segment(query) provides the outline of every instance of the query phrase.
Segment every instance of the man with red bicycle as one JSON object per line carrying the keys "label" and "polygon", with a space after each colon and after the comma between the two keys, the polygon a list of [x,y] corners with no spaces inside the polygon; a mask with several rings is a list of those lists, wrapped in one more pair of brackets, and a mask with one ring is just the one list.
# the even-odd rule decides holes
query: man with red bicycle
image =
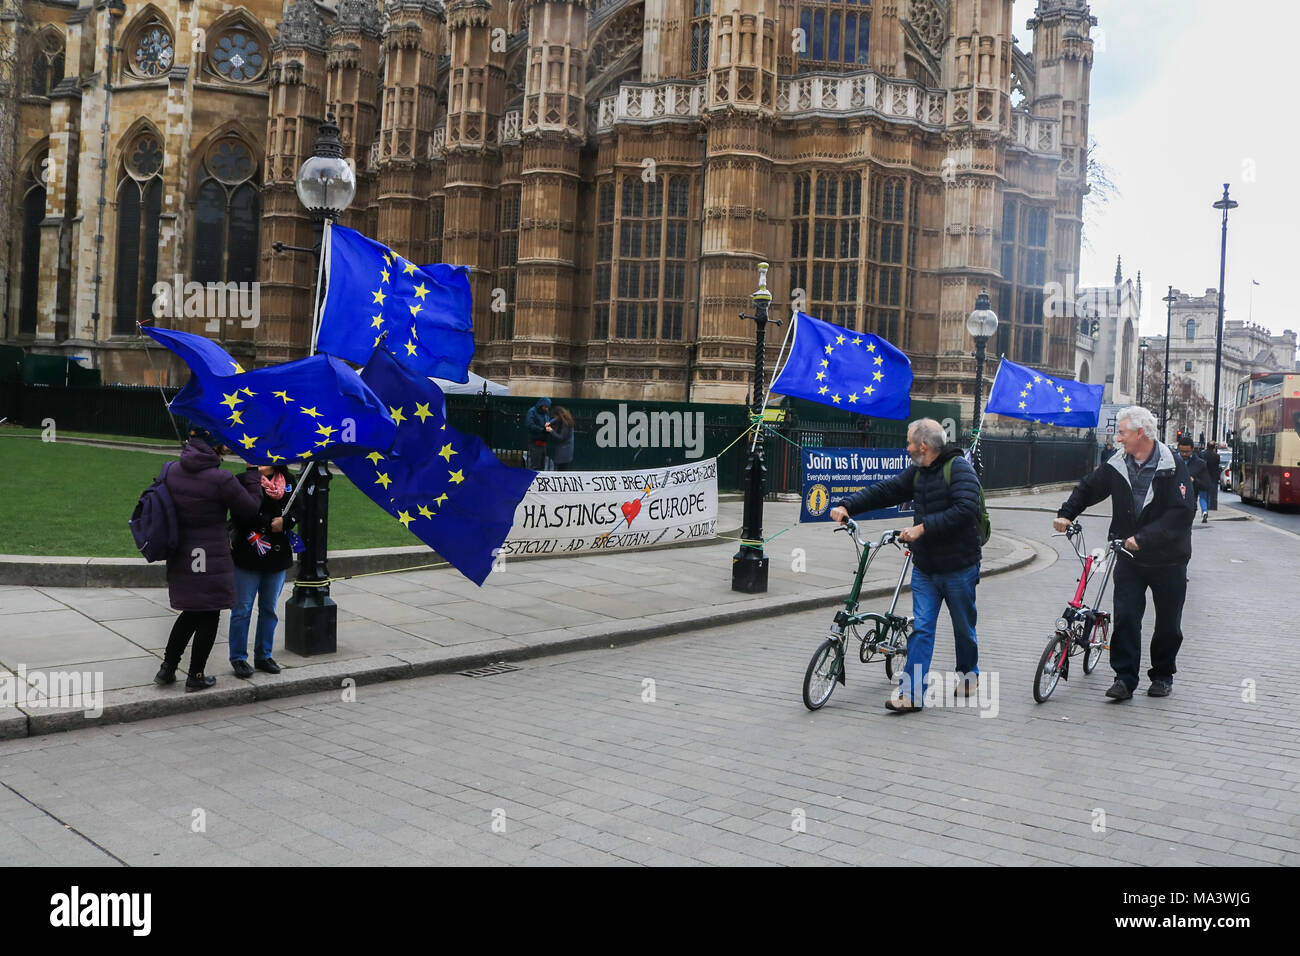
{"label": "man with red bicycle", "polygon": [[1131,406],[1119,411],[1117,434],[1120,451],[1078,483],[1052,525],[1063,533],[1083,510],[1109,497],[1113,505],[1109,534],[1111,540],[1123,539],[1134,560],[1119,562],[1114,573],[1114,629],[1110,647],[1111,664],[1117,678],[1105,696],[1117,701],[1129,700],[1138,686],[1141,655],[1141,631],[1148,588],[1155,607],[1155,629],[1152,641],[1149,696],[1164,697],[1171,693],[1177,654],[1182,642],[1181,617],[1187,586],[1187,567],[1191,554],[1191,527],[1196,511],[1196,491],[1184,460],[1157,439],[1158,429],[1153,413],[1143,407]]}

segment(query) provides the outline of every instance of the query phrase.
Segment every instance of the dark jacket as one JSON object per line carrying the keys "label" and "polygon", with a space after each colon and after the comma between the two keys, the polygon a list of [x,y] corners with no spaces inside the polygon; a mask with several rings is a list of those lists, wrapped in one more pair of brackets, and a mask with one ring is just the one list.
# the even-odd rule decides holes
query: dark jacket
{"label": "dark jacket", "polygon": [[1156,472],[1140,513],[1135,514],[1132,490],[1123,451],[1118,452],[1080,482],[1058,512],[1058,516],[1073,520],[1088,507],[1110,497],[1112,514],[1108,535],[1111,540],[1135,537],[1139,550],[1132,554],[1139,564],[1154,566],[1186,564],[1191,557],[1191,525],[1197,509],[1194,487],[1183,460],[1165,444],[1157,442],[1155,448],[1159,456]]}
{"label": "dark jacket", "polygon": [[1191,458],[1184,460],[1185,466],[1196,490],[1201,491],[1209,491],[1213,485],[1209,470],[1205,461],[1193,454]]}
{"label": "dark jacket", "polygon": [[[963,570],[979,563],[982,555],[978,525],[980,484],[972,466],[963,457],[961,449],[953,445],[946,445],[933,463],[927,467],[909,466],[902,474],[878,483],[837,504],[846,508],[851,515],[913,501],[915,523],[924,525],[925,533],[910,546],[916,569],[928,574],[947,574]],[[943,465],[952,459],[950,486],[943,477]]]}
{"label": "dark jacket", "polygon": [[559,419],[555,419],[550,435],[555,444],[552,458],[557,465],[564,464],[572,464],[574,451],[574,428],[566,427]]}
{"label": "dark jacket", "polygon": [[[284,515],[283,531],[271,532],[271,521],[280,515],[295,490],[295,477],[285,471],[286,480],[284,496],[278,500],[272,498],[261,489],[261,505],[257,514],[247,521],[233,520],[230,541],[234,564],[241,569],[258,572],[276,572],[288,569],[293,564],[294,556],[287,532],[293,529],[297,512],[301,504],[301,495],[296,499],[290,512]],[[249,538],[256,534],[269,549],[263,554],[255,542]]]}
{"label": "dark jacket", "polygon": [[550,420],[549,399],[539,399],[538,403],[527,412],[526,419],[526,425],[530,442],[546,442],[548,435],[544,427]]}
{"label": "dark jacket", "polygon": [[1203,451],[1201,456],[1206,463],[1212,482],[1217,482],[1222,472],[1221,458],[1216,447],[1210,446]]}
{"label": "dark jacket", "polygon": [[[236,601],[234,569],[227,532],[227,511],[244,520],[252,518],[258,511],[261,494],[260,477],[255,469],[238,477],[220,467],[220,459],[208,444],[192,437],[182,450],[179,466],[168,469],[166,483],[175,505],[179,526],[178,548],[167,561],[167,577],[170,605],[177,610],[212,611],[232,608]],[[201,558],[193,553],[201,548]]]}

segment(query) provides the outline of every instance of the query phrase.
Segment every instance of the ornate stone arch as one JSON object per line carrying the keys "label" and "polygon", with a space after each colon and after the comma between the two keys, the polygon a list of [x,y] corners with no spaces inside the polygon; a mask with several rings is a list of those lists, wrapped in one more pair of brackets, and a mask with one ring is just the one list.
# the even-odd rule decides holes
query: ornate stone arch
{"label": "ornate stone arch", "polygon": [[47,178],[45,158],[48,154],[50,143],[47,137],[27,151],[17,166],[18,174],[14,178],[14,204],[10,207],[18,212],[17,246],[13,251],[17,270],[15,275],[17,288],[12,291],[18,312],[18,333],[24,335],[36,333],[39,323],[37,307],[39,297],[41,262],[41,225],[44,220],[47,197]]}
{"label": "ornate stone arch", "polygon": [[507,33],[513,35],[527,29],[528,15],[528,9],[535,0],[509,0],[507,15]]}
{"label": "ornate stone arch", "polygon": [[152,3],[146,3],[122,32],[122,54],[117,71],[119,78],[142,79],[151,79],[167,75],[176,60],[176,46],[180,41],[177,37],[175,26],[165,12]]}
{"label": "ornate stone arch", "polygon": [[27,45],[29,72],[22,92],[46,97],[65,75],[66,37],[54,24],[47,24],[32,35]]}
{"label": "ornate stone arch", "polygon": [[271,39],[258,18],[245,7],[238,6],[222,14],[206,30],[201,70],[204,79],[244,84],[265,80],[270,62]]}
{"label": "ornate stone arch", "polygon": [[644,4],[635,2],[597,26],[589,39],[585,79],[589,90],[592,83],[600,78],[601,74],[627,55],[631,49],[640,50],[643,43],[644,29]]}

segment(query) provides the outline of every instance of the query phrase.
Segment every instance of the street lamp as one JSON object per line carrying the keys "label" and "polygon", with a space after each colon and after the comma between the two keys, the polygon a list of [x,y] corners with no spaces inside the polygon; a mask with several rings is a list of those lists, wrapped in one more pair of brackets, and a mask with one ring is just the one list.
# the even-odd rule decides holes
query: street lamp
{"label": "street lamp", "polygon": [[[301,526],[304,548],[299,557],[298,572],[292,595],[286,603],[285,648],[304,657],[337,651],[337,606],[330,596],[327,560],[329,474],[328,459],[314,459],[303,468],[299,477],[300,491],[303,495],[303,519]],[[321,279],[331,223],[350,205],[356,190],[355,174],[343,157],[343,147],[331,109],[320,127],[312,156],[303,163],[296,178],[296,193],[315,221],[322,222],[322,241],[318,256],[318,276],[313,311],[311,351],[315,351],[316,325],[321,295]]]}
{"label": "street lamp", "polygon": [[751,414],[754,433],[745,474],[745,497],[740,549],[733,557],[732,590],[747,593],[763,593],[767,592],[769,559],[763,552],[762,532],[765,479],[764,447],[760,440],[762,423],[759,419],[765,404],[764,376],[765,328],[769,321],[780,325],[780,320],[767,318],[772,296],[765,281],[770,264],[761,261],[758,265],[759,287],[751,296],[756,314],[752,316],[741,314],[742,319],[753,319],[757,325],[754,373],[751,391]]}
{"label": "street lamp", "polygon": [[1139,376],[1139,383],[1137,403],[1140,407],[1143,403],[1143,388],[1146,359],[1146,354],[1149,347],[1149,342],[1145,339],[1140,339],[1139,344],[1140,363]]}
{"label": "street lamp", "polygon": [[107,3],[108,21],[108,36],[105,48],[106,60],[103,78],[105,91],[103,121],[101,125],[99,194],[95,240],[95,259],[94,292],[92,314],[94,367],[102,369],[99,334],[100,322],[100,298],[102,283],[102,252],[104,237],[105,195],[107,171],[108,140],[110,108],[113,89],[113,55],[115,48],[115,31],[126,10],[124,0],[111,0]]}
{"label": "street lamp", "polygon": [[1238,203],[1229,199],[1229,184],[1225,183],[1223,187],[1223,197],[1212,206],[1222,211],[1221,252],[1218,297],[1218,311],[1216,327],[1216,357],[1214,387],[1214,405],[1212,415],[1211,439],[1217,442],[1219,438],[1218,423],[1219,419],[1220,387],[1223,331],[1224,289],[1226,258],[1226,241],[1229,210],[1237,207]]}
{"label": "street lamp", "polygon": [[975,426],[973,430],[974,444],[972,463],[977,475],[982,475],[982,457],[979,447],[979,440],[983,422],[982,407],[982,379],[986,341],[997,331],[998,319],[991,307],[987,288],[983,288],[977,297],[975,310],[969,314],[966,325],[976,344],[976,386],[973,416]]}
{"label": "street lamp", "polygon": [[1167,323],[1163,381],[1163,387],[1160,422],[1160,429],[1161,441],[1167,441],[1167,419],[1168,399],[1170,380],[1170,348],[1172,325],[1172,305],[1175,300],[1172,285],[1169,285],[1167,296],[1163,299],[1167,304]]}

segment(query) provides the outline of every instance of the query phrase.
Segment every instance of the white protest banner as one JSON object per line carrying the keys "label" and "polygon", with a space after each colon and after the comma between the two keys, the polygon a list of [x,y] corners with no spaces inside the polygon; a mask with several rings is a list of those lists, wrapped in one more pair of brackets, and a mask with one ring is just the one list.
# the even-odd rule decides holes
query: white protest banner
{"label": "white protest banner", "polygon": [[500,548],[500,555],[595,553],[712,538],[716,533],[718,500],[716,458],[695,463],[643,471],[540,472],[517,507],[509,536]]}

